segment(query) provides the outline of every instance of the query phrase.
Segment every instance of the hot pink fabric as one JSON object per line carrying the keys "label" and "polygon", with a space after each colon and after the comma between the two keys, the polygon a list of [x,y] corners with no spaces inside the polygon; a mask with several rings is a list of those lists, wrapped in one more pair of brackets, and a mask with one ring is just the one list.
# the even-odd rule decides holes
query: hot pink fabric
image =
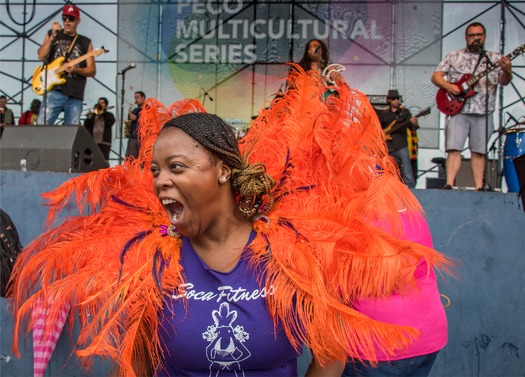
{"label": "hot pink fabric", "polygon": [[[414,327],[420,331],[420,335],[408,348],[397,351],[394,357],[384,354],[380,349],[376,348],[378,361],[396,360],[419,356],[435,352],[444,347],[448,340],[448,330],[446,314],[439,293],[435,274],[433,270],[429,271],[426,261],[421,261],[414,274],[417,279],[416,288],[404,293],[403,295],[395,294],[390,297],[382,299],[362,299],[354,305],[356,309],[373,319],[383,322]],[[419,214],[409,216],[405,213],[402,217],[405,239],[414,241],[432,248],[432,238],[426,220]]]}
{"label": "hot pink fabric", "polygon": [[[34,376],[39,377],[43,376],[55,348],[57,342],[61,334],[70,308],[70,304],[64,304],[56,318],[51,318],[48,314],[48,307],[43,305],[41,301],[38,300],[32,312],[32,317],[35,322],[33,330],[34,369]],[[43,334],[46,322],[50,322],[55,323],[51,333],[43,340]]]}

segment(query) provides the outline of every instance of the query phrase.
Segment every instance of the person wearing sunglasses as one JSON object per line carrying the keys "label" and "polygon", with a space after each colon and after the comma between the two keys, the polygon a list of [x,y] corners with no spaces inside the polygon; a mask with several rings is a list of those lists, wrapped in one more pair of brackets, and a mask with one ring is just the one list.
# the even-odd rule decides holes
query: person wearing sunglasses
{"label": "person wearing sunglasses", "polygon": [[[38,51],[38,58],[50,69],[60,65],[60,58],[64,58],[64,64],[60,66],[64,71],[61,76],[65,83],[53,83],[53,79],[49,79],[43,86],[48,89],[44,92],[45,98],[39,114],[38,124],[54,124],[60,113],[64,111],[64,125],[79,125],[82,111],[85,88],[88,77],[94,77],[96,73],[96,67],[94,57],[87,55],[94,49],[90,39],[77,33],[77,28],[80,23],[80,10],[74,5],[68,4],[63,7],[62,16],[63,27],[58,21],[53,23]],[[81,61],[74,65],[72,61],[80,58]]]}
{"label": "person wearing sunglasses", "polygon": [[410,111],[405,107],[401,105],[401,98],[398,91],[394,89],[388,91],[387,97],[388,107],[385,109],[375,109],[382,127],[388,148],[388,152],[395,160],[400,168],[401,176],[405,185],[411,188],[415,188],[416,182],[413,171],[408,147],[407,128],[414,131],[419,128],[417,118],[412,116]]}
{"label": "person wearing sunglasses", "polygon": [[[451,100],[452,107],[441,104],[445,109],[454,108],[459,110],[444,112],[447,116],[445,126],[445,148],[447,153],[446,166],[446,184],[443,189],[453,189],[455,180],[461,166],[461,153],[468,138],[471,157],[471,166],[476,191],[491,190],[484,183],[485,159],[487,149],[488,135],[492,135],[494,128],[493,113],[495,109],[497,87],[500,83],[503,87],[512,81],[512,65],[510,59],[500,53],[485,50],[486,32],[484,25],[478,22],[473,22],[466,27],[465,34],[466,47],[449,53],[444,58],[438,65],[431,77],[431,82],[447,95],[443,97]],[[484,76],[473,84],[469,90],[462,89],[469,75]],[[471,88],[477,94],[471,95]],[[441,111],[440,102],[437,104]],[[487,76],[487,69],[490,71]]]}

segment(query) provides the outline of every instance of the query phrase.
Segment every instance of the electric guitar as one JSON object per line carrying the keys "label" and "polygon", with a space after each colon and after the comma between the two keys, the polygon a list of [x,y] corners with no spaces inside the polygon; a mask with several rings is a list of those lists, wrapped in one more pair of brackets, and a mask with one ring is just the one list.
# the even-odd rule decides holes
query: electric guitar
{"label": "electric guitar", "polygon": [[[54,86],[65,84],[66,79],[60,76],[66,71],[63,67],[65,61],[65,57],[57,57],[54,61],[47,65],[47,83],[46,80],[46,70],[44,69],[44,65],[36,68],[33,73],[32,82],[32,87],[34,92],[39,95],[43,95],[46,91],[50,91]],[[96,57],[104,53],[110,52],[103,45],[100,49],[94,50],[71,61],[74,66],[91,57]],[[47,90],[46,89],[46,82],[47,84]]]}
{"label": "electric guitar", "polygon": [[[499,67],[498,62],[492,64],[488,64],[488,69],[476,75],[468,74],[464,74],[458,82],[453,83],[461,92],[457,95],[451,95],[444,89],[440,88],[436,95],[437,108],[446,115],[454,115],[460,111],[464,105],[466,99],[478,93],[472,89],[479,80],[495,69]],[[519,46],[512,52],[505,56],[511,60],[512,60],[525,52],[525,44]]]}
{"label": "electric guitar", "polygon": [[[389,125],[389,126],[384,129],[383,130],[384,136],[386,141],[392,140],[392,138],[391,134],[401,128],[409,124],[410,123],[410,119],[408,119],[403,122],[397,124],[397,120],[392,121]],[[420,112],[416,115],[413,117],[417,117],[416,118],[430,114],[431,110],[430,107],[428,107]]]}

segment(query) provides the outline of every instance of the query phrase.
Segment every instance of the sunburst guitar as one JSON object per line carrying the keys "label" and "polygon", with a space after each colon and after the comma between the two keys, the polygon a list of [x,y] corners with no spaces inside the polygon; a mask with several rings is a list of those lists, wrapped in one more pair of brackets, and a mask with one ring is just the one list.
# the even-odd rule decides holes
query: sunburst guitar
{"label": "sunburst guitar", "polygon": [[[54,61],[47,65],[47,82],[46,79],[46,70],[44,69],[44,65],[36,68],[33,73],[32,82],[32,87],[34,92],[39,95],[43,95],[47,91],[51,91],[55,86],[64,84],[67,80],[61,76],[66,71],[63,67],[65,61],[65,57],[57,57]],[[96,57],[102,54],[110,51],[103,46],[100,49],[94,50],[71,61],[72,65],[76,65],[91,57]],[[47,84],[47,90],[45,89]]]}
{"label": "sunburst guitar", "polygon": [[[383,129],[384,138],[388,141],[392,140],[392,136],[391,134],[401,128],[409,124],[410,122],[410,118],[405,121],[397,124],[397,120],[392,121],[387,128]],[[430,114],[431,110],[430,107],[428,107],[420,112],[413,117],[417,118]]]}

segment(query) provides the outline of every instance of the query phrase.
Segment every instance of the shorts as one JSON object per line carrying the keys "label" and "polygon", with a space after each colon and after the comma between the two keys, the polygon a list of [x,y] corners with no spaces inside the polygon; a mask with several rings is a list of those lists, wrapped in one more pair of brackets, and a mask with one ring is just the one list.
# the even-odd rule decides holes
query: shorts
{"label": "shorts", "polygon": [[487,135],[492,135],[494,128],[493,117],[492,113],[488,115],[488,130],[486,130],[486,115],[470,114],[464,114],[460,113],[448,118],[445,125],[445,146],[446,152],[453,150],[462,151],[468,137],[469,141],[469,147],[470,151],[480,154],[486,154],[487,146]]}

